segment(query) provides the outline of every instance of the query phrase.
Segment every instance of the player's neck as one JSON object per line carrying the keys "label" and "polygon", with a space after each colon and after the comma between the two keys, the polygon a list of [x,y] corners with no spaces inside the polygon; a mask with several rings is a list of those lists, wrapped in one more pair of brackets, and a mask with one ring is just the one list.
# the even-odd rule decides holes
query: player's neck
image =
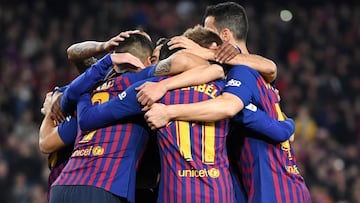
{"label": "player's neck", "polygon": [[241,51],[241,53],[245,54],[249,54],[247,47],[245,42],[241,41],[234,41],[234,44],[238,45],[237,46]]}

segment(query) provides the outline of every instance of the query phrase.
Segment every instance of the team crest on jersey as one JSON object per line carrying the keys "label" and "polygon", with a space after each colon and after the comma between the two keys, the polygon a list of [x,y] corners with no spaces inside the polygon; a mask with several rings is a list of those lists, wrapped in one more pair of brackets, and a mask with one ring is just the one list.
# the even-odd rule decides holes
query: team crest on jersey
{"label": "team crest on jersey", "polygon": [[226,85],[226,87],[229,86],[233,86],[237,87],[241,86],[242,83],[240,83],[242,82],[234,79],[232,79],[228,81]]}

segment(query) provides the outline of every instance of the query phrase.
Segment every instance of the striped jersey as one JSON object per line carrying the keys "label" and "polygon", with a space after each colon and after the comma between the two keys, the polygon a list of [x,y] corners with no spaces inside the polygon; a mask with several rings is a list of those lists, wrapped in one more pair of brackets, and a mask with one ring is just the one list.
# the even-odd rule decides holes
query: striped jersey
{"label": "striped jersey", "polygon": [[[278,143],[260,136],[242,127],[241,131],[235,130],[232,136],[237,139],[236,146],[232,140],[229,150],[233,152],[237,162],[235,171],[239,176],[240,185],[245,192],[245,198],[250,202],[301,202],[306,203],[311,202],[308,190],[296,164],[296,160],[292,146],[289,141]],[[259,73],[249,67],[243,66],[236,66],[230,70],[227,76],[227,83],[223,91],[233,94],[240,98],[246,106],[252,103],[262,110],[266,112],[273,118],[280,120],[284,120],[279,104],[278,97],[273,87],[263,79]]]}
{"label": "striped jersey", "polygon": [[[195,202],[220,203],[225,202],[229,203],[234,202],[234,196],[230,173],[226,147],[226,137],[228,130],[228,119],[215,122],[196,122],[174,121],[169,123],[166,127],[159,129],[158,134],[158,139],[160,155],[161,173],[158,202]],[[223,81],[217,81],[209,83],[176,90],[166,93],[161,102],[168,105],[173,104],[183,104],[197,102],[211,99],[220,95],[223,88]]]}
{"label": "striped jersey", "polygon": [[[160,154],[161,170],[158,198],[158,203],[169,202],[225,202],[229,203],[234,202],[234,196],[227,155],[226,144],[226,137],[228,130],[228,119],[216,122],[189,122],[175,121],[158,131],[157,136]],[[103,122],[109,122],[133,115],[142,115],[141,106],[137,101],[135,88],[146,81],[142,81],[135,84],[120,94],[117,99],[112,99],[107,103],[90,108],[86,108],[90,105],[80,99],[78,108],[79,114],[79,120],[88,119],[88,112],[107,112],[99,119]],[[209,82],[211,83],[170,91],[162,98],[161,102],[165,104],[171,104],[188,103],[206,100],[214,98],[220,95],[224,85],[224,81]],[[158,81],[166,77],[155,77],[146,80],[149,81]]]}
{"label": "striped jersey", "polygon": [[[108,123],[108,127],[83,131],[79,131],[75,144],[74,150],[68,163],[65,167],[57,180],[53,185],[86,185],[98,187],[110,192],[118,196],[126,198],[131,202],[134,202],[135,193],[136,171],[136,164],[148,138],[148,131],[142,117],[136,116],[119,121]],[[115,97],[129,86],[136,81],[144,79],[146,74],[129,73],[125,73],[121,75],[107,80],[97,86],[91,95],[92,105],[97,105],[105,103]],[[78,80],[76,85],[81,88],[81,83],[90,83],[84,76],[82,81]],[[98,122],[96,113],[89,116],[93,121]],[[69,91],[66,95],[73,95]],[[97,125],[104,125],[102,122]],[[71,83],[68,89],[71,89]]]}
{"label": "striped jersey", "polygon": [[[159,202],[171,202],[176,200],[181,202],[185,202],[189,200],[209,202],[233,202],[232,186],[229,182],[227,169],[228,165],[226,154],[226,148],[224,150],[225,138],[228,128],[228,121],[222,121],[213,123],[187,122],[180,122],[176,121],[158,132],[158,137],[160,146],[162,165],[162,169],[159,197]],[[158,81],[166,77],[154,77],[134,84],[114,98],[103,104],[94,106],[89,102],[90,95],[83,95],[80,99],[78,105],[78,118],[81,127],[86,128],[90,126],[100,126],[90,117],[95,113],[97,116],[97,122],[104,123],[110,123],[131,116],[143,114],[141,105],[137,101],[135,88],[147,81]],[[241,122],[249,128],[258,130],[270,136],[275,131],[279,136],[275,139],[286,140],[294,130],[294,123],[288,122],[279,122],[271,118],[264,112],[244,109]],[[218,96],[222,88],[222,85],[220,81],[202,85],[176,90],[169,93],[160,101],[167,104],[174,104],[205,100]],[[283,129],[283,125],[290,125],[290,132],[277,129]],[[84,123],[89,126],[81,126]]]}
{"label": "striped jersey", "polygon": [[77,121],[76,117],[68,117],[65,121],[59,124],[57,128],[59,136],[66,145],[66,146],[48,155],[48,166],[50,170],[49,176],[48,179],[48,191],[47,200],[49,200],[49,196],[52,183],[55,181],[67,163],[71,155],[73,149],[74,143],[77,133]]}

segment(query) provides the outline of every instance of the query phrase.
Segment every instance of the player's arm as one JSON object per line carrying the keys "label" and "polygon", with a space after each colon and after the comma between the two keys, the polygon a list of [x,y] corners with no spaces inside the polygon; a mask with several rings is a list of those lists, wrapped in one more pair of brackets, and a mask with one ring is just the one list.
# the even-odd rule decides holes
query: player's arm
{"label": "player's arm", "polygon": [[153,129],[159,128],[164,126],[172,120],[197,121],[201,121],[210,122],[233,117],[235,114],[243,109],[244,105],[241,99],[236,96],[228,93],[224,93],[220,96],[210,100],[188,104],[165,105],[158,103],[154,103],[150,108],[145,114],[145,119],[147,119],[149,126]]}
{"label": "player's arm", "polygon": [[213,99],[201,102],[189,104],[183,104],[164,106],[153,104],[150,110],[145,114],[146,118],[153,126],[149,127],[161,127],[167,124],[171,120],[179,120],[210,121],[215,121],[226,118],[230,118],[243,109],[244,105],[250,103],[253,95],[253,91],[250,85],[256,85],[256,78],[251,73],[250,69],[242,68],[232,69],[228,74],[227,78],[228,82],[225,88],[229,88],[232,92],[223,92],[221,96]]}
{"label": "player's arm", "polygon": [[233,65],[245,65],[256,70],[257,71],[263,76],[266,81],[270,83],[274,81],[277,75],[277,67],[275,63],[271,60],[263,57],[259,55],[251,54],[239,54],[234,57],[234,58],[230,60],[225,62],[226,64]]}
{"label": "player's arm", "polygon": [[145,81],[140,81],[134,84],[118,95],[118,97],[113,98],[108,101],[104,103],[93,105],[90,94],[88,93],[83,94],[80,98],[77,105],[78,121],[80,129],[84,131],[89,131],[108,126],[120,121],[126,117],[131,116],[143,114],[141,107],[136,98],[136,92],[135,88],[139,85]]}
{"label": "player's arm", "polygon": [[51,94],[53,93],[48,93],[45,100],[44,105],[41,111],[45,116],[41,124],[39,132],[39,148],[41,152],[48,154],[53,152],[65,146],[74,142],[77,132],[77,123],[75,118],[69,119],[63,122],[58,125],[56,125],[50,115],[51,114],[50,110],[51,102]]}
{"label": "player's arm", "polygon": [[271,117],[263,111],[259,109],[253,104],[249,104],[238,114],[233,117],[232,120],[239,124],[243,125],[249,129],[276,142],[282,142],[288,140],[294,134],[295,128],[295,124],[292,119],[288,118],[282,121],[277,120]]}
{"label": "player's arm", "polygon": [[147,82],[137,88],[140,91],[137,95],[138,101],[143,105],[147,105],[149,106],[163,97],[163,96],[167,91],[179,88],[202,84],[207,82],[225,77],[223,69],[220,65],[214,64],[209,64],[209,62],[195,55],[185,52],[178,52],[168,58],[161,61],[159,63],[155,68],[154,75],[169,75],[178,74],[173,76],[159,82],[155,83],[151,82]]}
{"label": "player's arm", "polygon": [[74,44],[70,46],[67,50],[68,59],[73,62],[77,62],[82,61],[85,59],[87,59],[100,54],[104,54],[112,51],[115,47],[119,45],[119,42],[124,41],[126,37],[129,37],[131,33],[132,34],[140,32],[137,30],[133,30],[135,31],[130,31],[122,32],[119,34],[113,37],[107,41],[102,42],[96,41],[87,41]]}
{"label": "player's arm", "polygon": [[[258,71],[269,83],[274,81],[277,75],[277,66],[273,61],[258,55],[252,54],[240,54],[239,50],[231,44],[225,43],[217,48],[216,52],[212,51],[214,50],[204,48],[200,46],[196,43],[189,39],[183,36],[178,36],[171,39],[169,43],[171,49],[180,48],[184,48],[188,52],[195,54],[207,60],[212,60],[231,65],[245,65],[250,67]],[[233,54],[237,52],[239,54]]]}
{"label": "player's arm", "polygon": [[86,92],[89,92],[98,82],[103,80],[103,79],[115,63],[116,64],[129,63],[137,67],[142,67],[144,66],[139,59],[128,53],[116,53],[112,54],[107,54],[83,73],[76,78],[70,83],[68,87],[64,92],[60,102],[61,109],[66,113],[71,114],[75,110],[77,101],[80,96],[81,95]]}
{"label": "player's arm", "polygon": [[41,152],[47,154],[54,152],[63,147],[69,145],[74,142],[77,132],[77,125],[76,118],[72,116],[69,120],[65,120],[65,121],[59,124],[59,126],[55,126],[53,121],[50,117],[49,115],[46,115],[40,127],[39,136],[39,147]]}

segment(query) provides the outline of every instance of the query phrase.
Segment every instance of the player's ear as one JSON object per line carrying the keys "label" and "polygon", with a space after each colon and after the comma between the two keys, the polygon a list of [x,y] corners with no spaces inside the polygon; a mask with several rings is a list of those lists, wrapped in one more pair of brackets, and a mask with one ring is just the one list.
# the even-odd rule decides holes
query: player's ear
{"label": "player's ear", "polygon": [[221,32],[220,35],[223,41],[225,42],[229,42],[231,38],[232,34],[230,30],[228,28],[224,28]]}
{"label": "player's ear", "polygon": [[147,57],[144,63],[145,68],[146,67],[152,65],[152,63],[151,56]]}
{"label": "player's ear", "polygon": [[214,50],[216,50],[218,46],[216,42],[212,42],[212,43],[209,48],[209,49]]}

